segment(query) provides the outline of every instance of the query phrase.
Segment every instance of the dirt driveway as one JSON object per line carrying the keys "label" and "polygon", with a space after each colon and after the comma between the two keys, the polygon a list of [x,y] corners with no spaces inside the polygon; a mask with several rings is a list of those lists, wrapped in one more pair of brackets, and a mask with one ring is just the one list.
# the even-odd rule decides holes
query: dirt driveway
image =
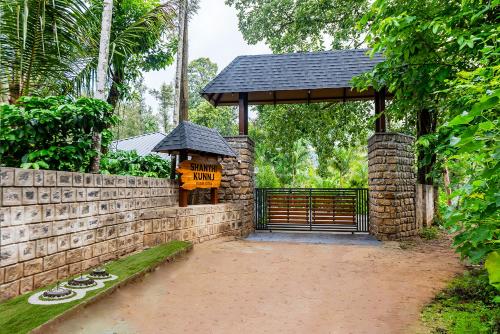
{"label": "dirt driveway", "polygon": [[128,286],[87,308],[57,326],[52,333],[238,333],[354,333],[414,333],[418,331],[419,313],[421,308],[461,267],[457,258],[449,248],[436,244],[404,251],[392,245],[377,246],[233,241],[225,240],[196,245],[191,253],[176,263],[164,265],[141,281]]}

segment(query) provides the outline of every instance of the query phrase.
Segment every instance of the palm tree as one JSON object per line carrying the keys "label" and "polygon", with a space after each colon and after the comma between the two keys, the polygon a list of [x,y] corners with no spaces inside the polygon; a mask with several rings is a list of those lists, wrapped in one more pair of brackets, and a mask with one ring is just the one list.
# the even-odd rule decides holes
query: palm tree
{"label": "palm tree", "polygon": [[103,100],[106,98],[105,93],[105,89],[108,69],[109,47],[112,17],[113,7],[113,0],[104,0],[103,3],[102,19],[100,37],[100,42],[98,58],[96,89],[96,98]]}
{"label": "palm tree", "polygon": [[[0,102],[14,103],[21,95],[80,94],[92,95],[96,87],[101,22],[103,3],[97,0],[0,0]],[[109,91],[106,100],[114,106],[122,96],[123,87],[131,72],[138,75],[137,63],[145,63],[145,57],[141,59],[140,54],[153,58],[153,69],[157,69],[167,64],[171,55],[157,47],[165,33],[173,29],[176,14],[174,0],[157,6],[155,1],[137,0],[137,8],[147,8],[136,17],[128,17],[119,24],[113,20],[109,45],[110,50],[108,76],[112,80],[107,80]],[[120,0],[115,0],[114,12],[118,12],[114,17],[119,20],[119,14],[128,15]],[[137,67],[126,71],[131,64]]]}
{"label": "palm tree", "polygon": [[[102,18],[100,38],[100,44],[98,57],[96,98],[103,100],[105,100],[105,90],[108,68],[109,48],[109,44],[112,18],[113,0],[105,0],[103,4]],[[92,147],[97,154],[92,158],[91,167],[91,172],[98,173],[100,168],[101,140],[101,132],[94,130],[92,137]]]}
{"label": "palm tree", "polygon": [[14,103],[21,95],[53,91],[62,91],[61,87],[66,87],[77,69],[78,59],[83,46],[87,45],[85,31],[93,18],[88,12],[84,1],[78,0],[0,0],[0,102]]}
{"label": "palm tree", "polygon": [[[169,43],[161,43],[162,39],[165,34],[170,33],[169,38],[174,39],[172,34],[175,27],[174,19],[176,16],[175,6],[173,2],[166,2],[158,6],[154,6],[138,17],[129,18],[131,22],[124,26],[114,26],[111,33],[110,47],[112,51],[110,58],[109,76],[111,84],[107,100],[114,108],[122,97],[123,86],[131,75],[137,75],[138,70],[160,69],[172,62],[172,56]],[[117,1],[117,12],[120,8],[121,1]],[[147,57],[141,57],[141,55],[147,55]]]}

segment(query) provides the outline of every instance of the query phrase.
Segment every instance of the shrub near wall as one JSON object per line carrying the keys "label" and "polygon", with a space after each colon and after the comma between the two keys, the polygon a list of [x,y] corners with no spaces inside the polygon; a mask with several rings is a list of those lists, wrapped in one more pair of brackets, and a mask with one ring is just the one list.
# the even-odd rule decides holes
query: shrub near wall
{"label": "shrub near wall", "polygon": [[111,140],[111,133],[108,129],[117,122],[110,105],[100,100],[89,98],[80,98],[76,100],[62,96],[51,96],[45,98],[33,97],[21,97],[16,105],[0,105],[0,165],[14,167],[22,167],[84,172],[89,170],[91,158],[96,154],[92,147],[92,131],[102,132],[102,146],[107,147]]}
{"label": "shrub near wall", "polygon": [[[50,96],[45,98],[35,97],[21,97],[16,105],[0,105],[0,166],[85,172],[90,170],[90,161],[96,154],[92,147],[92,134],[94,130],[102,133],[102,147],[108,147],[112,139],[110,127],[118,122],[118,118],[114,116],[110,105],[100,100],[88,98],[80,98],[76,100],[63,96]],[[170,177],[170,162],[156,155],[152,154],[143,157],[134,152],[119,151],[105,153],[101,159],[101,173],[106,174],[158,177]]]}
{"label": "shrub near wall", "polygon": [[109,174],[124,175],[142,176],[166,178],[170,177],[171,164],[170,160],[167,160],[155,154],[149,154],[141,157],[135,150],[131,151],[127,151],[117,150],[119,151],[108,152],[106,155],[102,156],[101,163],[101,173]]}

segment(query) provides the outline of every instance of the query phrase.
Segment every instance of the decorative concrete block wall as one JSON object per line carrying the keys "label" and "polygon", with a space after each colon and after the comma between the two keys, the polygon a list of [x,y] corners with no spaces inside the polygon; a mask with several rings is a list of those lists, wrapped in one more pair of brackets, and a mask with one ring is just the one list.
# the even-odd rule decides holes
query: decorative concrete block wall
{"label": "decorative concrete block wall", "polygon": [[370,207],[370,232],[381,240],[395,240],[407,238],[416,235],[419,229],[416,224],[415,213],[415,185],[416,181],[413,144],[414,138],[406,135],[393,133],[377,133],[368,140],[369,187]]}
{"label": "decorative concrete block wall", "polygon": [[176,181],[164,179],[49,171],[38,171],[0,167],[0,300],[10,298],[94,267],[99,264],[147,247],[172,240],[187,240],[198,242],[228,234],[240,234],[241,227],[242,207],[237,203],[207,207],[178,208],[178,186]]}
{"label": "decorative concrete block wall", "polygon": [[144,225],[144,242],[145,246],[153,246],[173,240],[177,240],[190,241],[194,243],[198,243],[224,236],[237,236],[241,235],[241,221],[243,214],[243,208],[241,204],[235,203],[223,203],[215,205],[197,205],[186,207],[158,208],[146,211],[142,214],[141,219],[146,219]]}

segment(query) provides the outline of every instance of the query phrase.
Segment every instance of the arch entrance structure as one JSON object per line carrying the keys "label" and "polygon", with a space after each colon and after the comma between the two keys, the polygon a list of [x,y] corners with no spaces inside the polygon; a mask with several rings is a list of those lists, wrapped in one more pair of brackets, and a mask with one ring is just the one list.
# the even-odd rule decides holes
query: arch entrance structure
{"label": "arch entrance structure", "polygon": [[366,194],[350,189],[297,189],[275,190],[257,189],[247,196],[254,204],[245,213],[254,217],[254,226],[258,229],[290,228],[308,230],[341,230],[353,232],[368,231],[381,240],[396,240],[416,235],[421,225],[417,220],[415,206],[416,181],[413,150],[414,138],[403,134],[387,132],[384,111],[387,97],[385,90],[377,91],[371,87],[363,91],[356,90],[352,84],[352,78],[372,70],[384,58],[379,54],[370,57],[367,49],[242,56],[236,58],[202,90],[201,95],[215,106],[239,106],[239,136],[231,138],[237,145],[237,150],[243,150],[247,163],[239,164],[241,175],[246,175],[253,186],[253,143],[248,136],[248,105],[289,104],[361,100],[373,100],[377,117],[374,125],[375,133],[368,141],[369,188]]}

